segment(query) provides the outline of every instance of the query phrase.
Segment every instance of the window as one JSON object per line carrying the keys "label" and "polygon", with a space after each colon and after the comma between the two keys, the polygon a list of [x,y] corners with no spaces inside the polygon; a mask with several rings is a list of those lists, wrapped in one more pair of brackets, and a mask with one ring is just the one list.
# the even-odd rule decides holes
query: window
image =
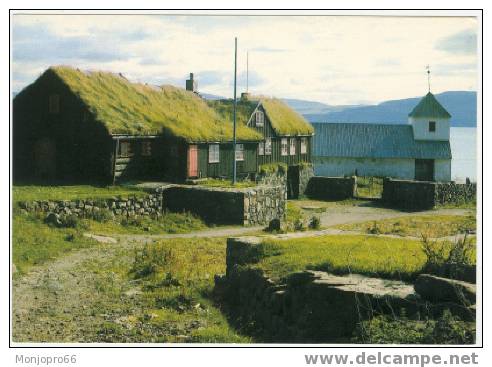
{"label": "window", "polygon": [[300,152],[302,154],[306,154],[307,152],[307,138],[303,137],[302,139],[301,137],[301,141]]}
{"label": "window", "polygon": [[141,147],[141,155],[144,156],[151,156],[152,154],[152,143],[149,141],[143,141]]}
{"label": "window", "polygon": [[283,156],[287,156],[288,154],[288,139],[286,138],[282,138],[281,141],[281,155]]}
{"label": "window", "polygon": [[294,138],[290,138],[290,155],[295,155],[296,153],[296,139]]}
{"label": "window", "polygon": [[220,161],[220,148],[219,144],[212,144],[210,145],[209,146],[209,163],[219,163]]}
{"label": "window", "polygon": [[436,122],[434,121],[429,121],[429,132],[435,132],[436,130]]}
{"label": "window", "polygon": [[53,94],[49,96],[49,112],[55,114],[59,113],[60,107],[60,96],[57,94]]}
{"label": "window", "polygon": [[244,145],[242,144],[236,144],[236,152],[235,157],[236,155],[236,161],[244,161]]}
{"label": "window", "polygon": [[264,125],[264,115],[263,111],[256,111],[255,118],[255,123],[256,127],[263,127]]}
{"label": "window", "polygon": [[122,157],[129,157],[133,156],[133,152],[131,143],[129,142],[120,142],[120,150],[119,155]]}
{"label": "window", "polygon": [[258,146],[258,155],[262,156],[263,155],[265,154],[265,144],[264,142],[260,142]]}
{"label": "window", "polygon": [[271,138],[266,138],[265,143],[265,155],[271,155],[272,153],[272,143]]}

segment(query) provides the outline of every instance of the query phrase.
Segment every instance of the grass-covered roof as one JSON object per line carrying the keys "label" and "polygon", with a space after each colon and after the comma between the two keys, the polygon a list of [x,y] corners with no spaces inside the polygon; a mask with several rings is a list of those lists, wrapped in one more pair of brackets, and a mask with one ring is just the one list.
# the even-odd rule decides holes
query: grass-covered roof
{"label": "grass-covered roof", "polygon": [[[233,121],[234,99],[223,99],[221,100],[211,100],[207,101],[208,105],[214,109],[221,117],[229,121]],[[236,119],[238,123],[245,125],[247,124],[251,116],[258,104],[258,101],[242,100],[242,99],[237,101]]]}
{"label": "grass-covered roof", "polygon": [[[260,102],[261,103],[273,128],[278,135],[307,135],[312,134],[314,130],[310,123],[306,121],[303,117],[282,101],[278,99],[260,96],[253,96],[246,100],[238,100],[237,105],[237,121],[245,125]],[[221,100],[208,101],[208,104],[216,110],[218,114],[226,118],[232,120],[233,116],[233,99]]]}
{"label": "grass-covered roof", "polygon": [[[70,67],[58,66],[47,70],[56,74],[68,87],[72,92],[78,96],[94,115],[97,120],[104,124],[110,134],[115,135],[121,134],[136,135],[167,135],[179,137],[191,142],[208,141],[232,141],[232,121],[226,118],[208,106],[206,102],[194,93],[172,86],[153,87],[146,85],[132,83],[120,75],[104,72],[84,72]],[[261,136],[252,129],[242,124],[238,124],[237,135],[239,140],[260,140]]]}
{"label": "grass-covered roof", "polygon": [[315,133],[312,125],[299,114],[281,100],[273,98],[262,98],[261,103],[271,124],[273,129],[280,135],[307,135]]}

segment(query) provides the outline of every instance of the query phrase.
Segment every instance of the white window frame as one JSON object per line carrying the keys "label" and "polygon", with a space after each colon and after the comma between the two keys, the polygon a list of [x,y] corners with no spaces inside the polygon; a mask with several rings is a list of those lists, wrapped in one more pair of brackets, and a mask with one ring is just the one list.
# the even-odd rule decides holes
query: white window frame
{"label": "white window frame", "polygon": [[49,97],[49,112],[53,114],[58,114],[60,111],[60,95],[56,94],[51,94]]}
{"label": "white window frame", "polygon": [[210,144],[208,147],[209,151],[208,152],[208,162],[211,163],[219,163],[220,161],[220,145],[218,144]]}
{"label": "white window frame", "polygon": [[291,156],[296,154],[296,138],[290,138],[289,145],[289,152]]}
{"label": "white window frame", "polygon": [[152,155],[152,142],[150,141],[143,141],[141,145],[141,155],[143,156],[147,156],[147,157]]}
{"label": "white window frame", "polygon": [[244,144],[236,144],[236,150],[235,155],[236,161],[244,161]]}
{"label": "white window frame", "polygon": [[265,155],[271,155],[272,153],[272,142],[271,138],[266,138],[265,141]]}
{"label": "white window frame", "polygon": [[307,154],[307,138],[303,137],[301,138],[300,149],[300,153],[303,154]]}
{"label": "white window frame", "polygon": [[288,148],[289,150],[288,140],[287,138],[281,138],[281,156],[288,156]]}
{"label": "white window frame", "polygon": [[264,115],[263,111],[259,110],[257,110],[255,114],[255,126],[258,127],[264,127]]}
{"label": "white window frame", "polygon": [[258,155],[261,156],[265,155],[265,142],[260,142],[258,145]]}

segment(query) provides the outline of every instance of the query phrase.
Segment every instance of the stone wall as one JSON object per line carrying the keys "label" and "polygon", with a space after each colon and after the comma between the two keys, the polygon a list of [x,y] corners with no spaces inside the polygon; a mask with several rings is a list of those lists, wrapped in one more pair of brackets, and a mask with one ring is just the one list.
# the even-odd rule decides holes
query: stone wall
{"label": "stone wall", "polygon": [[76,200],[36,201],[19,203],[22,210],[33,212],[53,213],[62,216],[73,215],[84,218],[95,218],[100,213],[108,214],[113,216],[132,217],[147,216],[154,218],[161,216],[164,209],[173,212],[189,212],[198,216],[212,224],[266,225],[273,219],[284,219],[286,207],[286,190],[285,185],[274,186],[262,185],[244,189],[226,188],[214,188],[202,186],[180,185],[171,184],[154,189],[145,197],[118,197],[96,200]]}
{"label": "stone wall", "polygon": [[464,184],[459,184],[452,182],[447,183],[436,183],[436,203],[441,205],[450,203],[454,204],[458,204],[471,202],[475,202],[477,193],[477,187],[476,183]]}
{"label": "stone wall", "polygon": [[476,201],[476,184],[459,184],[452,182],[430,182],[407,180],[397,180],[389,178],[385,178],[383,182],[383,190],[382,199],[388,205],[406,210],[418,210],[431,209],[439,205],[450,204],[461,204]]}
{"label": "stone wall", "polygon": [[312,164],[309,165],[301,166],[299,173],[299,196],[301,196],[305,195],[310,181],[313,176],[314,178],[314,168]]}
{"label": "stone wall", "polygon": [[439,300],[433,303],[421,298],[416,292],[413,284],[397,281],[356,275],[338,276],[318,271],[295,272],[279,280],[272,279],[259,268],[255,266],[263,255],[262,238],[254,237],[228,238],[226,258],[227,266],[225,276],[216,276],[214,293],[233,324],[259,341],[270,342],[334,343],[350,341],[359,323],[379,314],[389,314],[397,317],[405,310],[405,317],[424,317],[437,318],[446,309],[466,320],[474,320],[474,308],[446,300]]}
{"label": "stone wall", "polygon": [[356,177],[332,177],[314,176],[309,179],[305,193],[310,198],[321,200],[341,200],[354,197],[356,192]]}
{"label": "stone wall", "polygon": [[30,212],[53,213],[61,217],[72,215],[83,218],[94,218],[103,211],[111,214],[115,216],[131,217],[142,216],[157,217],[162,214],[162,196],[158,193],[153,193],[143,197],[128,196],[130,197],[116,197],[105,199],[62,200],[49,200],[25,202],[19,202],[20,209]]}
{"label": "stone wall", "polygon": [[273,186],[261,185],[245,189],[225,188],[216,188],[201,186],[173,185],[167,187],[162,190],[164,208],[170,211],[177,212],[187,211],[199,216],[209,223],[222,224],[265,225],[273,219],[283,219],[285,214],[286,202],[285,186]]}

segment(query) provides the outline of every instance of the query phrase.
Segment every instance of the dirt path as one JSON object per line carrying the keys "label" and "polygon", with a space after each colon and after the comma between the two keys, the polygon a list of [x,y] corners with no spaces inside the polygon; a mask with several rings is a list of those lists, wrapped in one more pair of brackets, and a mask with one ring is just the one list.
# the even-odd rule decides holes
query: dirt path
{"label": "dirt path", "polygon": [[329,227],[342,224],[347,224],[367,221],[380,220],[390,218],[408,216],[437,215],[465,215],[471,211],[467,209],[443,209],[412,212],[406,212],[390,209],[369,207],[353,206],[341,207],[327,208],[320,216],[322,226]]}
{"label": "dirt path", "polygon": [[127,241],[137,241],[143,243],[147,243],[162,239],[187,238],[201,238],[224,237],[232,237],[251,234],[261,231],[265,226],[255,226],[253,227],[237,227],[217,228],[189,233],[179,234],[162,234],[152,235],[138,234],[126,235],[122,234],[114,235],[113,237],[126,240]]}
{"label": "dirt path", "polygon": [[[108,279],[108,273],[97,270],[112,268],[116,260],[123,267],[128,267],[133,259],[133,249],[148,243],[161,239],[184,238],[202,238],[236,236],[251,234],[259,231],[263,227],[229,227],[184,234],[148,235],[124,235],[102,236],[86,234],[101,243],[93,247],[72,252],[49,263],[34,268],[28,273],[13,280],[13,311],[12,320],[14,341],[45,342],[94,342],[104,338],[103,331],[105,322],[115,320],[118,316],[114,314],[108,314],[108,304],[116,302],[119,315],[126,309],[128,314],[139,313],[137,301],[131,297],[132,285],[119,279],[118,274],[111,274]],[[129,297],[114,299],[100,299],[112,294],[106,290],[100,293],[101,287],[116,287],[115,296],[128,293]]]}
{"label": "dirt path", "polygon": [[104,286],[98,276],[97,272],[87,271],[87,262],[97,261],[101,266],[107,265],[114,260],[115,256],[119,256],[119,262],[132,261],[129,257],[133,253],[127,250],[136,244],[128,241],[120,242],[110,245],[105,244],[97,245],[93,247],[72,252],[49,263],[35,268],[24,276],[14,279],[13,284],[13,311],[12,320],[14,341],[48,342],[52,341],[65,342],[88,342],[86,338],[93,334],[95,329],[104,322],[106,316],[102,313],[98,313],[96,305],[99,300],[95,296],[98,286]]}
{"label": "dirt path", "polygon": [[[229,227],[184,234],[144,235],[115,235],[110,237],[118,240],[98,244],[93,247],[72,252],[49,263],[36,267],[29,273],[13,280],[13,318],[13,341],[47,342],[86,342],[104,340],[104,326],[107,321],[114,321],[123,314],[131,315],[138,312],[139,302],[131,296],[134,285],[122,280],[122,276],[106,270],[115,267],[115,262],[128,268],[133,258],[133,249],[143,244],[161,239],[179,238],[220,237],[252,235],[262,227]],[[338,207],[327,209],[321,216],[323,226],[327,226],[411,215],[434,215],[439,214],[466,215],[470,210],[452,209],[407,213],[386,209],[363,207]],[[322,231],[297,233],[284,235],[288,237],[334,234],[360,234],[360,232],[350,232],[329,228]],[[116,311],[109,315],[107,305],[111,303]],[[111,287],[118,288],[112,294]],[[103,287],[105,292],[99,292]]]}

